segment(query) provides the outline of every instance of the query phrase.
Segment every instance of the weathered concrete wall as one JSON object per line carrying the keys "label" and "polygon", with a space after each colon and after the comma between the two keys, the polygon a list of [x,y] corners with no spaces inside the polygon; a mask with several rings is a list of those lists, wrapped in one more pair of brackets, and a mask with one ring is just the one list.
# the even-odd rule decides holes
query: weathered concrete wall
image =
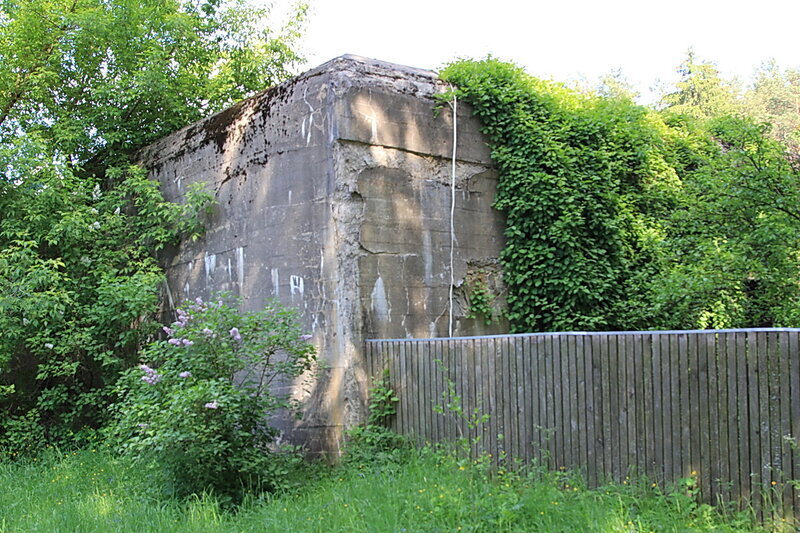
{"label": "weathered concrete wall", "polygon": [[[308,401],[304,420],[286,429],[313,449],[336,451],[342,428],[362,420],[367,383],[361,353],[364,337],[422,337],[447,335],[449,313],[452,112],[446,105],[436,114],[433,96],[446,89],[433,73],[345,55],[170,136],[147,148],[141,155],[153,178],[161,181],[166,198],[180,202],[191,183],[205,182],[218,199],[204,239],[183,244],[169,261],[168,278],[173,299],[178,301],[226,290],[242,296],[246,309],[259,310],[266,299],[275,298],[300,309],[306,326],[313,332],[323,363],[315,380],[293,384],[295,394]],[[456,303],[453,310],[456,334],[503,332],[503,323],[487,329],[482,320],[467,319],[470,283],[480,278],[501,293],[496,259],[502,245],[503,217],[490,208],[497,180],[479,126],[467,106],[459,106],[458,118],[454,267]]]}

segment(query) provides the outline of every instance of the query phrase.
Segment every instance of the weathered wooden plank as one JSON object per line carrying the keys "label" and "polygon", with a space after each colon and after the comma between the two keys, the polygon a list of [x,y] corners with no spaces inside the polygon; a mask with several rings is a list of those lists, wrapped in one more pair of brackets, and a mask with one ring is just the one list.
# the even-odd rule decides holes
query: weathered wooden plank
{"label": "weathered wooden plank", "polygon": [[495,343],[486,338],[484,346],[487,352],[489,367],[489,373],[487,387],[487,392],[489,396],[490,407],[489,430],[487,445],[493,457],[497,455],[499,448],[497,441],[497,435],[500,431],[500,426],[502,423],[502,404],[498,404],[498,396],[496,382],[497,374],[499,370],[497,364],[498,358]]}
{"label": "weathered wooden plank", "polygon": [[567,388],[566,405],[568,409],[566,434],[568,446],[567,464],[568,468],[583,469],[582,458],[583,452],[581,438],[582,429],[579,424],[578,404],[579,392],[576,338],[574,335],[563,335],[562,344],[566,343],[567,370],[566,375]]}
{"label": "weathered wooden plank", "polygon": [[[769,425],[769,348],[767,334],[763,332],[757,331],[756,336],[758,359],[758,399],[757,403],[758,429],[758,434],[760,450],[759,458],[761,487],[761,502],[763,505],[763,497],[770,492],[771,472],[771,462],[770,453],[771,447]],[[764,508],[762,504],[762,513]]]}
{"label": "weathered wooden plank", "polygon": [[536,425],[538,425],[538,407],[536,397],[538,393],[537,387],[536,370],[536,361],[534,351],[533,336],[521,337],[521,358],[523,387],[523,394],[521,402],[523,407],[525,423],[524,424],[527,440],[524,444],[523,458],[526,464],[532,464],[535,456],[536,441],[537,437]]}
{"label": "weathered wooden plank", "polygon": [[[791,428],[789,435],[793,443],[791,450],[792,465],[791,472],[792,479],[800,480],[800,444],[800,332],[792,331],[789,336],[788,342],[789,364],[790,408]],[[794,486],[792,492],[792,500],[794,504],[794,516],[800,519],[800,488]]]}
{"label": "weathered wooden plank", "polygon": [[636,417],[636,379],[635,375],[636,363],[635,347],[634,343],[635,339],[633,335],[624,335],[620,337],[624,343],[623,359],[625,367],[624,377],[625,381],[624,396],[624,400],[626,419],[626,429],[627,435],[626,440],[627,452],[624,476],[628,477],[634,471],[637,464],[636,450],[637,446]]}
{"label": "weathered wooden plank", "polygon": [[530,443],[529,419],[530,407],[526,400],[526,392],[529,387],[529,382],[527,381],[525,359],[526,352],[523,338],[516,337],[512,339],[513,344],[514,362],[516,369],[515,375],[516,379],[515,407],[517,411],[515,415],[517,427],[516,448],[514,451],[514,456],[516,460],[523,462],[529,461],[530,457],[529,453]]}
{"label": "weathered wooden plank", "polygon": [[[479,357],[476,351],[474,339],[465,344],[467,350],[466,365],[467,371],[466,375],[468,382],[466,395],[468,396],[467,407],[467,411],[470,417],[474,413],[483,411],[480,400],[478,382],[480,378],[478,371]],[[479,451],[477,443],[479,437],[480,427],[475,423],[469,432],[471,456],[475,457]]]}
{"label": "weathered wooden plank", "polygon": [[790,376],[790,356],[789,345],[791,332],[780,332],[778,336],[778,353],[779,367],[778,371],[779,375],[778,394],[780,401],[779,428],[778,433],[780,440],[781,462],[781,478],[780,495],[782,502],[782,513],[784,517],[791,518],[793,502],[792,486],[788,481],[792,479],[792,466],[791,447],[787,439],[791,437],[791,399]]}
{"label": "weathered wooden plank", "polygon": [[[700,373],[699,350],[699,334],[690,334],[688,337],[688,365],[689,393],[688,397],[689,429],[690,472],[696,472],[698,479],[703,477],[702,472],[705,468],[700,455],[700,435],[702,431],[701,426],[699,388]],[[706,486],[700,486],[701,491],[708,490]]]}
{"label": "weathered wooden plank", "polygon": [[599,336],[599,347],[601,386],[600,392],[601,396],[600,404],[602,415],[603,456],[602,483],[614,477],[614,456],[616,452],[612,436],[612,426],[614,415],[612,404],[613,387],[612,383],[615,373],[612,369],[612,364],[609,345],[610,341],[610,335],[603,334]]}
{"label": "weathered wooden plank", "polygon": [[750,474],[750,492],[753,503],[759,511],[762,508],[760,498],[762,475],[761,469],[762,459],[761,452],[759,394],[759,366],[760,360],[758,336],[754,333],[747,336],[747,353],[748,373],[747,380],[749,396],[745,396],[745,401],[749,400],[747,404],[749,420],[748,424],[750,439],[750,462],[748,470]]}
{"label": "weathered wooden plank", "polygon": [[581,422],[584,426],[584,440],[587,481],[592,487],[595,483],[596,477],[596,452],[593,392],[591,338],[582,335],[577,338],[577,350],[580,355],[579,364],[583,371],[579,373],[579,380],[582,384],[583,400],[579,402],[581,416]]}
{"label": "weathered wooden plank", "polygon": [[552,344],[553,362],[552,380],[554,399],[554,421],[553,428],[554,454],[553,459],[558,468],[563,468],[565,465],[564,442],[564,433],[565,427],[563,419],[566,411],[564,407],[562,396],[563,375],[562,368],[562,356],[560,342],[560,337],[553,334],[550,338]]}
{"label": "weathered wooden plank", "polygon": [[504,368],[505,378],[503,381],[504,391],[504,417],[505,421],[503,430],[504,436],[504,449],[506,453],[506,460],[513,460],[515,450],[514,450],[518,435],[516,425],[516,401],[514,392],[516,388],[516,377],[515,358],[512,352],[513,346],[510,338],[502,340],[502,351],[504,362]]}
{"label": "weathered wooden plank", "polygon": [[653,454],[652,471],[649,475],[659,484],[664,482],[664,471],[666,463],[665,456],[665,440],[664,429],[665,409],[663,397],[664,368],[668,368],[662,359],[662,343],[664,335],[656,333],[651,336],[651,344],[652,384],[653,391],[652,400],[653,436]]}
{"label": "weathered wooden plank", "polygon": [[678,389],[678,395],[680,399],[679,420],[679,440],[675,441],[679,455],[680,473],[676,478],[691,476],[692,469],[690,452],[691,448],[690,440],[691,436],[690,418],[689,389],[690,374],[689,370],[688,339],[687,334],[683,333],[677,337],[678,377],[672,384]]}
{"label": "weathered wooden plank", "polygon": [[590,469],[590,455],[592,455],[590,445],[591,440],[590,415],[588,401],[589,394],[587,389],[589,385],[587,377],[587,353],[588,347],[584,341],[585,337],[581,335],[574,336],[577,374],[576,378],[577,392],[577,416],[578,432],[580,447],[580,455],[579,459],[584,477],[587,475]]}
{"label": "weathered wooden plank", "polygon": [[739,446],[739,463],[738,467],[739,477],[739,496],[749,500],[752,495],[750,445],[751,440],[750,405],[747,398],[750,393],[749,381],[751,377],[751,366],[747,334],[743,333],[734,333],[737,364],[737,383],[736,387],[737,397],[737,410],[739,422],[739,428],[737,439]]}
{"label": "weathered wooden plank", "polygon": [[398,407],[398,425],[402,434],[407,436],[410,432],[410,392],[408,383],[409,381],[409,370],[406,351],[404,343],[394,343],[394,350],[397,355],[396,364],[398,372],[397,375],[399,379],[397,392],[400,400]]}
{"label": "weathered wooden plank", "polygon": [[442,382],[444,378],[442,371],[443,362],[449,357],[449,353],[446,340],[437,339],[429,342],[430,350],[428,355],[430,378],[430,392],[431,426],[430,439],[434,442],[444,441],[443,428],[445,422],[442,415],[436,411],[435,407],[441,403],[441,398]]}
{"label": "weathered wooden plank", "polygon": [[634,385],[632,398],[634,406],[635,447],[634,462],[635,467],[634,471],[637,476],[644,474],[647,470],[647,460],[645,438],[646,434],[645,423],[645,397],[648,396],[645,392],[644,377],[644,365],[643,336],[639,333],[628,335],[632,343]]}
{"label": "weathered wooden plank", "polygon": [[555,413],[556,394],[554,377],[555,367],[555,356],[553,346],[553,336],[543,336],[545,355],[545,377],[544,382],[546,393],[546,403],[547,431],[546,436],[547,444],[546,448],[547,452],[547,463],[550,468],[556,468],[556,443],[555,434],[556,430]]}
{"label": "weathered wooden plank", "polygon": [[550,429],[550,421],[548,417],[548,411],[550,407],[550,399],[549,395],[552,389],[549,387],[548,376],[549,353],[545,337],[541,336],[537,336],[534,341],[537,357],[537,367],[538,373],[537,377],[539,409],[539,419],[538,436],[539,448],[537,457],[542,465],[546,465],[549,459]]}
{"label": "weathered wooden plank", "polygon": [[643,385],[642,399],[640,401],[644,407],[643,414],[644,432],[643,436],[644,442],[645,463],[643,472],[649,479],[657,479],[658,462],[656,455],[655,421],[656,417],[654,409],[655,385],[653,362],[653,348],[654,334],[644,334],[642,338],[642,363]]}
{"label": "weathered wooden plank", "polygon": [[480,446],[485,453],[490,453],[490,447],[491,443],[490,434],[491,430],[490,426],[491,422],[491,418],[495,416],[492,410],[493,401],[490,397],[490,389],[489,385],[493,368],[489,362],[490,355],[483,341],[476,341],[475,349],[477,355],[479,352],[483,370],[480,382],[480,391],[482,407],[482,415],[486,415],[490,418],[486,422],[482,423],[480,432],[481,436]]}
{"label": "weathered wooden plank", "polygon": [[737,373],[735,351],[735,337],[730,333],[721,333],[718,345],[719,380],[721,393],[719,418],[721,423],[720,432],[721,475],[723,481],[720,485],[721,497],[724,502],[732,501],[735,485],[738,489],[739,481],[734,475],[738,476],[738,463],[739,449],[737,436],[738,432],[738,418],[736,406],[736,387]]}
{"label": "weathered wooden plank", "polygon": [[[711,436],[717,428],[717,438],[719,434],[715,417],[711,416],[712,411],[717,411],[712,404],[716,404],[717,398],[716,363],[716,353],[714,348],[715,340],[715,333],[710,332],[700,334],[698,340],[700,363],[699,385],[700,386],[700,473],[706,481],[707,501],[713,501],[716,496],[715,486],[719,477],[718,454],[714,453],[717,444],[712,447]],[[714,443],[719,441],[715,438]]]}
{"label": "weathered wooden plank", "polygon": [[780,350],[778,332],[766,332],[767,345],[768,370],[768,412],[769,416],[768,423],[769,445],[770,483],[768,489],[773,500],[773,507],[776,519],[780,516],[781,504],[780,500],[781,494],[783,464],[781,449],[782,442],[780,412]]}
{"label": "weathered wooden plank", "polygon": [[729,443],[730,427],[731,421],[728,416],[728,376],[730,372],[727,353],[728,337],[725,333],[717,333],[714,349],[714,370],[717,387],[716,398],[716,411],[712,412],[711,416],[716,422],[716,438],[718,459],[717,463],[718,479],[716,486],[717,502],[721,503],[730,501],[730,462],[731,456]]}
{"label": "weathered wooden plank", "polygon": [[711,333],[704,335],[706,347],[706,362],[708,381],[708,389],[704,392],[707,399],[707,412],[710,440],[706,440],[703,445],[708,457],[711,497],[710,501],[716,501],[720,493],[721,464],[722,460],[720,452],[720,434],[719,403],[721,394],[718,379],[717,333]]}
{"label": "weathered wooden plank", "polygon": [[613,480],[620,481],[625,478],[626,465],[628,458],[628,450],[625,445],[628,435],[624,412],[625,386],[624,346],[620,346],[620,335],[609,335],[609,355],[611,366],[611,408],[612,419],[611,424],[611,448],[614,455],[612,467]]}
{"label": "weathered wooden plank", "polygon": [[592,413],[592,439],[589,446],[594,450],[593,467],[590,472],[589,483],[591,487],[599,486],[602,480],[605,469],[605,444],[603,432],[603,413],[602,400],[603,396],[602,369],[602,360],[600,352],[601,335],[597,334],[591,336],[589,349],[590,357],[590,368],[591,382],[589,402]]}

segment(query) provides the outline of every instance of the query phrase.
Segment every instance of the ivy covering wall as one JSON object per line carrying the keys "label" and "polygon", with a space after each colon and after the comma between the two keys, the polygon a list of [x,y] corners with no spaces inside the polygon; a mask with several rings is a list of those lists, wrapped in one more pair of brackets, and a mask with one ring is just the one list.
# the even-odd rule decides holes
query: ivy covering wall
{"label": "ivy covering wall", "polygon": [[604,97],[579,92],[529,76],[518,67],[491,58],[481,61],[460,61],[443,70],[442,78],[454,85],[457,98],[470,104],[483,124],[500,177],[495,207],[507,213],[506,246],[501,256],[508,293],[508,316],[515,331],[613,330],[784,325],[797,325],[799,224],[796,209],[785,202],[793,195],[798,196],[798,174],[785,154],[785,147],[767,136],[768,129],[745,118],[725,116],[699,119],[690,115],[641,107],[625,97]]}

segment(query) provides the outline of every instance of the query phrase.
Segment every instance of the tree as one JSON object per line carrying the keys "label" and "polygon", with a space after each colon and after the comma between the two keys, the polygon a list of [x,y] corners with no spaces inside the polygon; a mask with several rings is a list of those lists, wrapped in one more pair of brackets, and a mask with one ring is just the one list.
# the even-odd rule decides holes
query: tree
{"label": "tree", "polygon": [[690,49],[685,60],[681,64],[678,71],[682,78],[676,84],[676,91],[663,95],[661,104],[666,109],[676,114],[685,114],[700,119],[706,119],[726,115],[735,115],[741,112],[741,107],[738,100],[739,90],[735,83],[724,80],[713,63],[697,61],[694,51]]}
{"label": "tree", "polygon": [[184,207],[165,202],[157,189],[132,162],[135,152],[153,140],[287,77],[300,59],[294,48],[305,20],[305,6],[297,5],[289,22],[275,31],[264,23],[269,11],[237,0],[0,0],[0,329],[0,446],[36,446],[45,440],[71,439],[80,428],[97,426],[102,420],[110,389],[120,372],[134,361],[138,348],[151,335],[162,275],[155,253],[181,236],[199,232],[199,213],[210,197],[195,190]]}
{"label": "tree", "polygon": [[749,116],[759,123],[767,123],[771,124],[770,135],[788,146],[790,153],[795,157],[800,157],[800,71],[790,69],[782,70],[774,60],[766,63],[757,71],[754,85],[744,94],[744,102]]}

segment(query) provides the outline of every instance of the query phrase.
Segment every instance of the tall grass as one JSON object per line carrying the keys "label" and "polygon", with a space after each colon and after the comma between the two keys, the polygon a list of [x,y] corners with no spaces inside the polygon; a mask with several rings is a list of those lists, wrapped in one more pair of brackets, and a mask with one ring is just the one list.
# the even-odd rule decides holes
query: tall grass
{"label": "tall grass", "polygon": [[710,507],[698,505],[684,492],[665,493],[647,483],[613,485],[597,490],[586,490],[578,479],[566,473],[549,473],[536,468],[520,474],[489,470],[485,465],[458,459],[454,454],[428,450],[407,452],[400,460],[350,463],[338,468],[315,466],[296,472],[297,488],[277,495],[253,496],[235,511],[223,511],[213,497],[201,496],[180,502],[169,498],[145,471],[115,458],[104,450],[87,450],[66,454],[52,453],[40,459],[0,464],[0,532],[108,532],[112,531],[161,532],[225,532],[242,531],[265,532],[508,532],[531,531],[556,532],[679,532],[689,531],[750,532],[774,530],[755,526],[749,516],[729,514],[726,518]]}

